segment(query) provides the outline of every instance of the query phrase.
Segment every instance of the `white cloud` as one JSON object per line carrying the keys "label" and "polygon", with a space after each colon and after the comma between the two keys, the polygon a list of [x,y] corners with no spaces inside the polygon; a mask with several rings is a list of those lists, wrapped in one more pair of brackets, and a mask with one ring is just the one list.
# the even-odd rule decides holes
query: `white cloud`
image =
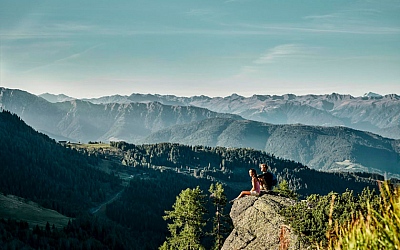
{"label": "white cloud", "polygon": [[10,40],[31,39],[54,38],[64,38],[68,37],[72,35],[82,35],[95,32],[99,30],[99,27],[91,25],[87,25],[74,22],[62,22],[50,24],[44,24],[40,22],[32,21],[31,22],[27,22],[19,27],[12,29],[6,29],[0,30],[0,34],[3,39]]}
{"label": "white cloud", "polygon": [[239,73],[232,77],[235,79],[245,79],[252,75],[256,75],[261,72],[265,71],[265,66],[269,64],[280,63],[282,62],[285,63],[289,61],[297,60],[296,63],[300,62],[310,60],[321,59],[321,53],[324,49],[321,47],[314,47],[308,46],[301,44],[282,44],[269,49],[265,52],[261,54],[256,58],[249,64],[245,65],[240,69]]}
{"label": "white cloud", "polygon": [[[318,33],[322,34],[327,33],[350,34],[356,34],[385,35],[400,34],[400,28],[396,27],[385,26],[369,25],[364,22],[360,21],[361,22],[339,21],[335,22],[329,21],[315,20],[319,17],[311,17],[310,15],[309,19],[314,18],[316,23],[296,24],[279,24],[275,25],[265,24],[260,24],[256,25],[252,24],[238,24],[237,27],[242,27],[247,29],[249,34],[250,32],[256,35],[257,31],[260,34],[268,34],[275,33],[276,35],[296,32],[305,33]],[[328,16],[324,17],[321,16],[320,19],[329,18]]]}
{"label": "white cloud", "polygon": [[60,58],[51,62],[29,69],[23,72],[24,73],[28,73],[36,70],[45,68],[58,64],[72,60],[78,59],[89,52],[89,51],[93,50],[102,45],[103,44],[97,44],[79,52],[64,56],[63,58]]}
{"label": "white cloud", "polygon": [[254,64],[265,64],[274,62],[278,59],[288,58],[301,57],[311,55],[311,53],[310,49],[304,46],[296,44],[284,44],[275,47],[269,50],[254,61]]}
{"label": "white cloud", "polygon": [[362,34],[383,35],[400,34],[400,28],[396,25],[389,25],[381,20],[386,19],[386,16],[400,7],[398,4],[392,5],[378,4],[374,3],[371,5],[366,2],[360,1],[360,3],[332,13],[319,15],[311,15],[303,17],[303,19],[309,22],[304,27],[312,31],[328,33],[339,33]]}

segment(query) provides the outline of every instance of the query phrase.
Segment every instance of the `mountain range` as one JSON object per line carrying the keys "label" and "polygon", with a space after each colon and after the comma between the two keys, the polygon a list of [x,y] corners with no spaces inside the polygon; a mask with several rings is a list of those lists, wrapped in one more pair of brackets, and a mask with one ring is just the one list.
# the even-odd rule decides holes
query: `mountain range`
{"label": "mountain range", "polygon": [[[139,103],[158,102],[165,105],[194,106],[208,109],[214,112],[236,114],[246,119],[275,124],[294,124],[298,123],[307,125],[326,126],[344,126],[359,130],[368,131],[386,137],[396,139],[400,139],[400,96],[393,94],[383,96],[373,93],[369,93],[361,97],[356,97],[334,93],[327,95],[311,95],[297,96],[292,94],[288,94],[280,96],[274,95],[254,95],[250,97],[245,97],[235,94],[225,97],[210,97],[204,96],[180,97],[169,95],[135,94],[128,96],[115,95],[89,99],[81,99],[96,104],[141,102]],[[40,96],[50,101],[72,99],[74,98],[61,95],[56,96],[49,94],[44,94]]]}
{"label": "mountain range", "polygon": [[[305,96],[286,95],[282,96],[253,96],[249,98],[233,95],[223,98],[212,98],[204,96],[190,97],[133,94],[129,96],[112,96],[95,99],[80,100],[61,95],[46,94],[41,97],[19,90],[0,88],[0,107],[17,114],[29,125],[55,139],[79,142],[96,141],[117,141],[122,140],[133,143],[178,142],[183,144],[234,147],[249,147],[267,151],[279,157],[296,161],[316,169],[331,170],[362,171],[400,175],[400,141],[383,137],[379,135],[345,127],[345,125],[361,126],[377,129],[383,127],[380,131],[397,131],[399,126],[400,106],[400,97],[396,95],[355,97],[336,94],[320,96],[309,95]],[[302,125],[298,123],[315,123],[311,125]],[[270,123],[260,122],[262,119],[270,121]],[[390,137],[399,137],[397,132]],[[284,124],[288,122],[297,124]]]}
{"label": "mountain range", "polygon": [[20,116],[27,124],[57,140],[66,140],[76,142],[122,140],[130,142],[138,142],[143,138],[153,132],[178,124],[183,124],[215,117],[222,117],[238,119],[242,119],[239,115],[221,114],[202,108],[191,106],[178,106],[164,105],[158,102],[144,103],[115,103],[95,104],[88,101],[73,99],[68,101],[52,103],[42,98],[24,91],[0,88],[0,107],[10,111]]}

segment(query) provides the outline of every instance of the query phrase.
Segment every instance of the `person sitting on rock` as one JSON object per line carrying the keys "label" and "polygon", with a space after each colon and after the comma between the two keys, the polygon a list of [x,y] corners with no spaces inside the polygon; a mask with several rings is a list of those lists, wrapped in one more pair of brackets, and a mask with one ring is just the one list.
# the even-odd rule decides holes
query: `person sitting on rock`
{"label": "person sitting on rock", "polygon": [[260,164],[260,168],[263,173],[257,176],[258,179],[261,185],[261,190],[266,191],[272,190],[274,186],[278,185],[277,184],[277,179],[275,175],[273,173],[269,171],[269,166],[266,164]]}
{"label": "person sitting on rock", "polygon": [[260,192],[260,184],[258,180],[256,170],[252,168],[252,169],[249,170],[249,175],[251,178],[252,185],[252,189],[249,191],[243,191],[239,194],[240,195],[233,200],[229,202],[232,203],[236,200],[244,196],[249,196],[247,195],[255,196],[259,196]]}

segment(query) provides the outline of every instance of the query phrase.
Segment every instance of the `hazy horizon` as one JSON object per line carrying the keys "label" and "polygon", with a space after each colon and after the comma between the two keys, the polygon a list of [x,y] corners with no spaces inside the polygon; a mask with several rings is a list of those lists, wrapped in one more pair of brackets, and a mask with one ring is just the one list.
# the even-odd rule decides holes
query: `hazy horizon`
{"label": "hazy horizon", "polygon": [[162,96],[169,95],[179,97],[184,97],[205,96],[215,98],[221,97],[222,98],[228,97],[234,95],[238,95],[243,97],[248,98],[255,95],[262,95],[277,96],[290,95],[292,94],[298,96],[315,95],[319,96],[320,95],[330,95],[334,94],[345,95],[349,95],[355,97],[362,97],[368,95],[379,95],[383,96],[387,95],[394,94],[398,95],[398,93],[389,93],[383,94],[370,91],[365,93],[361,95],[354,95],[347,93],[336,92],[328,93],[312,94],[314,93],[301,94],[289,93],[291,92],[280,94],[273,94],[265,93],[263,94],[255,93],[251,95],[243,95],[236,93],[231,93],[227,95],[216,95],[212,96],[203,94],[193,95],[177,95],[171,94],[149,93],[143,93],[137,92],[118,94],[108,94],[96,96],[76,96],[70,95],[63,93],[53,93],[49,92],[39,93],[34,93],[24,89],[12,88],[5,87],[1,85],[0,88],[4,87],[4,88],[9,89],[15,89],[27,92],[38,96],[47,94],[57,96],[64,95],[71,98],[82,99],[88,99],[105,97],[116,96],[129,96],[134,94],[145,95],[158,95]]}

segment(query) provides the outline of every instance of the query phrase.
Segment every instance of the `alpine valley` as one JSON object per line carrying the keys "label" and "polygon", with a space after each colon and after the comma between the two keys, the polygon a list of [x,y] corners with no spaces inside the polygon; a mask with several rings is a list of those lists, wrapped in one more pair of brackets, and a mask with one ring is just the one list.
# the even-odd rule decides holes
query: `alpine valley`
{"label": "alpine valley", "polygon": [[[294,226],[287,237],[292,241],[291,249],[308,249],[308,243],[325,239],[329,214],[349,219],[360,208],[366,208],[372,201],[382,181],[389,178],[395,183],[400,173],[399,99],[398,95],[354,97],[335,94],[320,96],[255,96],[247,98],[234,95],[224,98],[163,96],[134,94],[130,96],[114,96],[81,100],[62,95],[44,94],[38,97],[23,90],[0,88],[0,249],[157,249],[170,238],[170,222],[163,219],[171,207],[176,209],[180,197],[194,190],[199,191],[200,196],[189,207],[201,199],[203,209],[201,244],[211,250],[217,236],[224,249],[253,249],[256,245],[264,249],[276,249],[286,241],[277,237],[283,228],[290,228],[282,212],[305,219]],[[248,169],[257,168],[260,163],[268,163],[279,183],[279,188],[258,197],[244,197],[230,205],[226,201],[235,197],[243,190],[248,190],[250,183]],[[224,188],[225,201],[216,206],[216,191],[212,187],[217,184]],[[215,221],[221,222],[225,230],[215,234]],[[302,235],[308,237],[307,245],[300,243]],[[300,206],[299,213],[290,211]]]}
{"label": "alpine valley", "polygon": [[[383,180],[381,175],[362,173],[329,173],[317,171],[295,162],[276,157],[263,151],[251,149],[232,149],[220,147],[191,146],[178,144],[164,143],[140,145],[118,142],[107,144],[93,143],[89,144],[59,143],[45,135],[34,130],[16,115],[3,109],[0,113],[0,175],[0,245],[6,249],[157,249],[168,236],[167,223],[163,219],[165,212],[173,206],[175,198],[184,189],[199,187],[206,193],[210,184],[218,182],[223,184],[226,196],[232,198],[239,192],[248,186],[247,171],[262,162],[268,162],[280,181],[286,181],[291,189],[295,190],[303,197],[313,194],[325,195],[332,191],[345,192],[348,188],[359,194],[364,188],[377,189],[376,180]],[[212,236],[205,234],[202,241],[207,248],[211,250]],[[205,206],[210,213],[204,218],[212,222],[213,208],[209,200]],[[210,225],[203,230],[211,232]],[[148,189],[152,192],[142,192]]]}

